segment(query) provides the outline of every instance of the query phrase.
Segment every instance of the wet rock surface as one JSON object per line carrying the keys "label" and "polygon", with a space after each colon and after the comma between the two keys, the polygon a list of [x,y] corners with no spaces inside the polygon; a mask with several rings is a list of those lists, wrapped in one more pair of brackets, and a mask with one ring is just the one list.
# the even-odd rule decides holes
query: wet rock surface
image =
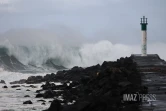
{"label": "wet rock surface", "polygon": [[40,94],[40,93],[36,95],[36,98],[40,98],[44,96],[44,94]]}
{"label": "wet rock surface", "polygon": [[[84,69],[79,67],[75,67],[68,71],[59,71],[52,80],[64,81],[74,81],[68,85],[65,83],[62,85],[57,87],[51,84],[50,85],[46,84],[49,88],[53,90],[56,89],[63,90],[65,91],[59,92],[60,94],[54,96],[56,96],[63,95],[63,99],[66,100],[62,102],[66,105],[61,106],[63,107],[60,111],[93,111],[128,111],[139,110],[139,105],[140,101],[132,102],[124,102],[123,99],[123,94],[131,94],[146,92],[142,86],[141,85],[141,80],[140,75],[136,68],[136,63],[133,62],[131,58],[122,58],[114,62],[104,62],[101,66],[99,65],[94,66],[90,67]],[[76,101],[73,105],[67,105],[68,102],[71,102]],[[52,104],[48,110],[48,111],[52,111],[50,109],[52,106]]]}
{"label": "wet rock surface", "polygon": [[29,100],[24,102],[22,103],[24,104],[34,104]]}
{"label": "wet rock surface", "polygon": [[48,110],[44,110],[47,111],[60,111],[62,108],[61,104],[59,100],[54,100],[51,104]]}
{"label": "wet rock surface", "polygon": [[22,80],[10,82],[10,84],[24,84],[26,81],[26,79],[20,79]]}
{"label": "wet rock surface", "polygon": [[25,95],[24,97],[31,97],[29,95]]}
{"label": "wet rock surface", "polygon": [[[30,84],[34,84],[38,83],[45,82],[45,84],[41,86],[41,90],[37,90],[36,98],[44,98],[42,99],[52,98],[54,99],[51,104],[47,111],[139,111],[139,107],[140,101],[132,101],[128,102],[123,100],[123,94],[147,93],[147,89],[141,85],[141,77],[138,70],[137,71],[137,66],[135,62],[130,58],[121,58],[114,62],[105,62],[101,65],[97,65],[85,68],[78,67],[76,66],[69,70],[58,71],[57,74],[51,73],[53,74],[48,74],[44,77],[40,76],[32,76],[25,80],[25,83]],[[60,86],[50,82],[62,82]],[[20,82],[18,81],[14,83]]]}
{"label": "wet rock surface", "polygon": [[5,81],[3,80],[0,81],[1,84],[5,84]]}
{"label": "wet rock surface", "polygon": [[160,58],[157,54],[148,54],[148,55],[144,57],[145,56],[137,55],[132,55],[133,60],[137,63],[138,66],[137,67],[141,74],[142,81],[142,85],[145,85],[147,87],[148,93],[148,94],[152,94],[156,96],[152,97],[151,97],[149,102],[142,102],[142,105],[141,110],[144,111],[166,111],[166,97],[165,93],[166,89],[166,62]]}
{"label": "wet rock surface", "polygon": [[11,86],[11,88],[17,88],[21,86],[19,85],[15,85]]}
{"label": "wet rock surface", "polygon": [[44,100],[36,100],[39,102],[47,102]]}
{"label": "wet rock surface", "polygon": [[9,88],[7,86],[3,86],[3,88]]}

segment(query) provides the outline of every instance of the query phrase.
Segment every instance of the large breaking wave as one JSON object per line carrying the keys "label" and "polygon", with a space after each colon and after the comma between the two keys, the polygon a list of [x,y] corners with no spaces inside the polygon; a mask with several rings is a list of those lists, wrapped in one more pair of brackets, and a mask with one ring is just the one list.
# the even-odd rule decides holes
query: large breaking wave
{"label": "large breaking wave", "polygon": [[[124,57],[129,56],[134,53],[136,54],[140,53],[140,46],[136,45],[128,46],[130,45],[116,44],[112,44],[110,41],[106,40],[101,41],[94,43],[86,43],[79,45],[76,46],[72,45],[65,45],[58,43],[54,42],[56,43],[25,45],[11,44],[7,39],[6,41],[0,44],[0,66],[6,70],[15,71],[38,71],[43,71],[47,72],[64,69],[66,68],[70,68],[74,66],[80,66],[85,67],[97,64],[101,64],[104,61],[113,61],[121,57]],[[158,45],[154,44],[149,45],[148,50],[149,53],[154,53],[152,54],[158,53],[161,58],[165,59],[166,56],[164,52],[162,51],[165,45],[166,44],[158,43],[156,44]]]}
{"label": "large breaking wave", "polygon": [[[47,69],[50,67],[57,69],[59,65],[59,69],[64,67],[69,68],[73,67],[74,66],[80,66],[85,67],[96,64],[101,63],[105,61],[115,60],[123,56],[128,56],[132,53],[132,49],[128,46],[127,46],[120,44],[113,45],[110,41],[104,40],[106,41],[100,41],[96,43],[86,44],[85,44],[78,46],[69,46],[58,44],[41,44],[30,46],[26,46],[14,45],[9,42],[9,41],[2,44],[1,44],[0,48],[1,64],[2,67],[5,64],[11,67],[8,62],[12,62],[9,60],[13,60],[15,63],[15,65],[18,64],[22,66],[16,66],[19,67],[15,69],[23,69],[27,66],[36,67],[40,68]],[[2,58],[4,55],[9,57],[7,58]],[[10,59],[8,60],[2,60],[4,59]],[[3,63],[2,65],[2,61],[4,61],[4,64]]]}

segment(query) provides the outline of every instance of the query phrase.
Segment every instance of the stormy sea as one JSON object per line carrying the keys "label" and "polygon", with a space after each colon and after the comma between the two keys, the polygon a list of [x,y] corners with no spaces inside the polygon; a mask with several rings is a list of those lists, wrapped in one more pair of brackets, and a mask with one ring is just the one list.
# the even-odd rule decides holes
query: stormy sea
{"label": "stormy sea", "polygon": [[132,53],[133,49],[129,46],[121,44],[113,44],[109,41],[105,40],[94,43],[88,43],[77,46],[64,45],[55,43],[42,44],[22,45],[24,44],[19,45],[13,44],[8,40],[4,40],[0,45],[0,61],[1,75],[1,79],[4,79],[8,81],[19,80],[20,78],[24,78],[28,76],[29,75],[40,75],[53,72],[57,72],[58,70],[69,69],[75,66],[86,67],[91,66],[96,64],[100,64],[104,61],[113,61],[121,57],[130,56]]}
{"label": "stormy sea", "polygon": [[[119,45],[114,45],[110,42],[105,40],[106,41],[102,41],[92,44],[84,44],[80,46],[70,46],[59,44],[45,44],[47,45],[40,44],[26,45],[20,44],[22,45],[16,45],[12,44],[9,40],[4,40],[0,45],[0,80],[3,80],[8,88],[7,90],[3,88],[4,84],[0,83],[1,84],[0,99],[0,110],[9,111],[29,111],[34,109],[35,110],[43,110],[49,107],[50,103],[48,101],[53,100],[51,99],[47,100],[48,104],[44,105],[41,105],[41,102],[37,102],[38,98],[34,98],[36,89],[29,87],[28,88],[29,84],[20,84],[26,86],[24,87],[19,87],[16,89],[11,88],[12,85],[9,83],[11,82],[23,79],[26,79],[31,76],[45,76],[46,74],[55,73],[60,70],[64,70],[69,69],[75,66],[87,67],[93,65],[101,63],[106,60],[115,60],[123,55],[125,56],[127,51],[129,56],[130,53],[130,48],[127,48],[129,47],[118,44]],[[22,105],[24,101],[29,100],[29,98],[25,98],[24,95],[30,95],[30,100],[32,100],[33,104],[34,105]],[[38,89],[39,89],[42,84],[41,82],[40,84],[36,84]],[[121,47],[123,47],[126,49],[121,50]],[[31,91],[26,91],[28,89]],[[57,83],[55,84],[59,84],[61,83]]]}
{"label": "stormy sea", "polygon": [[[61,90],[66,90],[63,82],[67,80],[71,83],[76,80],[84,74],[80,75],[70,75],[73,77],[66,77],[66,79],[63,79],[58,76],[56,77],[59,79],[51,80],[58,71],[58,75],[62,75],[64,74],[73,72],[72,74],[78,73],[80,74],[85,71],[89,72],[93,71],[98,74],[97,70],[103,71],[105,66],[103,62],[106,61],[115,61],[119,58],[129,56],[133,53],[139,52],[139,47],[135,46],[131,47],[126,45],[120,44],[113,44],[109,41],[105,40],[94,43],[87,43],[75,46],[64,45],[55,43],[25,45],[23,44],[19,45],[13,44],[8,40],[4,40],[0,45],[0,105],[0,110],[5,111],[30,111],[35,110],[39,111],[43,110],[48,109],[51,103],[55,98],[52,97],[46,96],[44,100],[37,97],[36,92],[40,90],[41,86],[45,84],[48,87],[52,83],[45,83],[48,80],[44,80],[38,81],[37,77],[34,79],[30,77],[38,76],[38,78],[42,77],[46,78],[55,85],[62,85],[55,89],[58,91]],[[74,104],[75,100],[69,101],[67,96],[66,98],[66,104]],[[63,101],[65,99],[61,96],[57,96],[56,99]],[[28,103],[22,104],[25,102],[30,100],[32,103]],[[164,57],[164,54],[159,54]],[[64,72],[69,69],[69,72]],[[47,75],[52,73],[52,76]],[[96,65],[93,69],[93,65]],[[40,93],[43,94],[42,90]],[[130,61],[129,59],[125,61]],[[86,75],[85,78],[89,76]],[[28,80],[25,82],[26,78]],[[77,86],[74,82],[73,84],[75,85]],[[23,82],[19,81],[22,80]]]}

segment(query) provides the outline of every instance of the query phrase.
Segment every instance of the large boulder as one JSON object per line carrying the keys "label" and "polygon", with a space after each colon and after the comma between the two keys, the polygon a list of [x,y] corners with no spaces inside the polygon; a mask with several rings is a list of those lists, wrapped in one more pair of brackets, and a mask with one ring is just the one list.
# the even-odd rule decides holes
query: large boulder
{"label": "large boulder", "polygon": [[36,95],[36,99],[37,98],[45,97],[43,96],[45,95],[40,93]]}
{"label": "large boulder", "polygon": [[24,104],[34,104],[29,100],[24,102],[22,103]]}
{"label": "large boulder", "polygon": [[22,84],[26,83],[26,79],[20,79],[22,80],[10,82],[10,84]]}
{"label": "large boulder", "polygon": [[5,84],[5,81],[3,80],[0,81],[1,84]]}
{"label": "large boulder", "polygon": [[61,111],[61,107],[62,109],[61,104],[59,100],[53,100],[53,101],[50,106],[48,110],[45,111]]}
{"label": "large boulder", "polygon": [[19,85],[15,85],[11,86],[11,88],[17,88],[21,86]]}
{"label": "large boulder", "polygon": [[9,88],[7,86],[3,86],[3,88]]}
{"label": "large boulder", "polygon": [[26,81],[27,84],[34,84],[43,82],[43,77],[41,76],[32,76],[28,77],[28,79]]}
{"label": "large boulder", "polygon": [[43,95],[44,98],[51,98],[55,97],[56,92],[51,90],[47,90]]}
{"label": "large boulder", "polygon": [[53,83],[51,83],[47,81],[46,82],[45,84],[41,86],[43,89],[43,90],[47,90],[51,89],[52,90],[56,90],[56,85]]}

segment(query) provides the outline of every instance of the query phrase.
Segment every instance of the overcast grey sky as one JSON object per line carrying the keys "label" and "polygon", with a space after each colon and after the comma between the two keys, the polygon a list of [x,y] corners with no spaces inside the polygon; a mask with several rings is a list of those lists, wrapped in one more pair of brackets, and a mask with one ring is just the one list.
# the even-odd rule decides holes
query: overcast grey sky
{"label": "overcast grey sky", "polygon": [[38,30],[38,32],[45,30],[55,32],[61,35],[65,33],[63,36],[67,37],[68,36],[74,36],[79,38],[80,36],[86,38],[90,40],[97,40],[106,39],[114,43],[135,44],[140,43],[141,31],[140,23],[140,19],[144,14],[148,19],[148,42],[166,42],[166,0],[0,0],[0,29],[1,37],[4,33],[10,35],[13,30],[17,30],[17,33],[28,30],[28,31],[32,31],[33,29]]}

